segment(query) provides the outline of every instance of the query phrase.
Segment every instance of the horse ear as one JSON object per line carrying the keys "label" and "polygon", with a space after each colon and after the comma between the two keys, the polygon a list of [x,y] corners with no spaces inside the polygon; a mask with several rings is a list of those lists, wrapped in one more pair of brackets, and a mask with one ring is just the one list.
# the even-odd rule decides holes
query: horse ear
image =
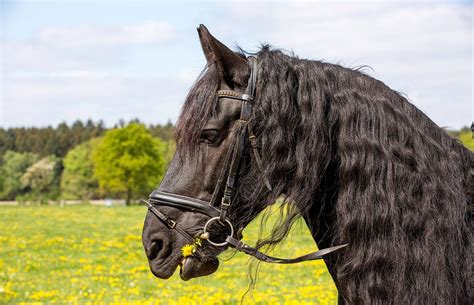
{"label": "horse ear", "polygon": [[238,84],[236,85],[244,86],[247,80],[249,72],[249,66],[247,60],[235,53],[226,46],[211,35],[206,27],[202,24],[197,28],[201,44],[201,46],[208,63],[216,63],[222,73],[225,80],[231,85]]}

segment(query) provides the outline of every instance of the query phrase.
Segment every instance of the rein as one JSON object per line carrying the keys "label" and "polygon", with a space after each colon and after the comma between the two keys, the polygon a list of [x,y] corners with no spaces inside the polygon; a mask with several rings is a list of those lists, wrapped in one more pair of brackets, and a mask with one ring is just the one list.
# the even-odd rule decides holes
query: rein
{"label": "rein", "polygon": [[[210,218],[203,227],[201,238],[205,240],[210,244],[217,247],[230,246],[261,261],[269,263],[289,264],[320,259],[325,255],[347,246],[347,244],[330,247],[298,257],[290,259],[278,258],[267,255],[235,238],[233,225],[226,215],[235,193],[239,167],[245,147],[245,143],[248,138],[253,156],[267,188],[272,191],[271,185],[265,174],[257,147],[256,138],[249,123],[253,113],[252,104],[255,95],[257,76],[257,60],[254,56],[248,58],[251,70],[247,88],[244,94],[229,90],[217,90],[217,98],[230,98],[241,102],[241,110],[240,117],[235,126],[233,138],[225,157],[223,165],[212,196],[209,202],[186,196],[156,190],[151,193],[148,201],[143,200],[147,205],[149,210],[170,229],[175,230],[191,243],[196,243],[196,238],[191,235],[173,220],[158,210],[155,206],[167,206],[205,215]],[[208,228],[212,222],[217,222],[222,226],[229,226],[229,233],[223,242],[216,242],[211,240]],[[221,191],[225,181],[224,193],[217,208],[217,203]]]}

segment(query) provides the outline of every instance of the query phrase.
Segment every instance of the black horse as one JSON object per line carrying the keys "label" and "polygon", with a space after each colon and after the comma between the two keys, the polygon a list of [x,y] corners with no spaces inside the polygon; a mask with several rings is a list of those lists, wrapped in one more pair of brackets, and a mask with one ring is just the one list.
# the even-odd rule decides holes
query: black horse
{"label": "black horse", "polygon": [[[323,257],[339,291],[339,303],[360,304],[472,304],[472,219],[474,154],[465,148],[397,92],[360,71],[318,61],[300,59],[265,46],[250,59],[245,54],[232,51],[216,39],[202,25],[197,29],[208,65],[189,93],[176,126],[177,151],[161,184],[155,193],[171,195],[171,202],[151,206],[144,223],[143,242],[152,273],[162,279],[169,278],[180,264],[180,275],[184,280],[213,273],[218,267],[217,255],[225,249],[228,242],[233,246],[256,254],[238,242],[243,228],[263,210],[279,198],[285,198],[287,211],[269,240],[260,240],[256,248],[277,243],[283,239],[299,215],[305,220],[319,248],[343,244],[348,246]],[[183,254],[182,248],[196,237],[207,238],[189,254]],[[203,228],[214,215],[215,219],[203,235]],[[229,232],[229,226],[238,229],[233,234]],[[256,88],[250,88],[256,79]]]}

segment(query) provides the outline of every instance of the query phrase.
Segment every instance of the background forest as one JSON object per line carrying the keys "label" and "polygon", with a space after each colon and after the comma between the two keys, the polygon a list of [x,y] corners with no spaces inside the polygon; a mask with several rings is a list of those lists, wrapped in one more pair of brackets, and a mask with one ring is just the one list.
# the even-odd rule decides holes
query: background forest
{"label": "background forest", "polygon": [[171,157],[174,150],[171,138],[173,127],[171,123],[164,125],[144,125],[138,119],[126,123],[122,121],[109,129],[105,128],[103,122],[86,121],[88,122],[77,121],[70,125],[63,123],[56,127],[36,128],[18,128],[0,129],[0,200],[16,200],[22,203],[46,203],[62,199],[87,201],[92,199],[107,198],[116,198],[125,199],[128,205],[133,199],[144,198],[158,184]]}
{"label": "background forest", "polygon": [[[169,123],[165,125],[144,125],[138,119],[127,122],[121,121],[108,130],[102,122],[88,122],[77,121],[71,125],[62,122],[57,127],[35,128],[18,128],[0,129],[0,200],[15,200],[21,203],[45,203],[62,200],[76,200],[85,201],[102,198],[110,198],[125,199],[127,205],[138,198],[145,198],[148,194],[159,182],[174,151],[174,143],[172,139],[173,124]],[[448,131],[452,136],[457,138],[474,151],[474,142],[469,127],[456,131]]]}

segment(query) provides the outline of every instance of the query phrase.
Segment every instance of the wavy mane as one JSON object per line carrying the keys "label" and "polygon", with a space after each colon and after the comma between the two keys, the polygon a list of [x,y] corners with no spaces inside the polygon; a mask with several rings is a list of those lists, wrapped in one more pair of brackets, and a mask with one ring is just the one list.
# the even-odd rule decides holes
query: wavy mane
{"label": "wavy mane", "polygon": [[[270,246],[284,239],[296,218],[302,215],[317,223],[319,218],[329,216],[313,212],[329,208],[334,220],[328,229],[333,244],[349,243],[347,250],[338,254],[335,272],[340,290],[349,304],[472,304],[472,275],[472,225],[466,217],[467,208],[473,204],[473,179],[471,173],[474,162],[473,154],[453,139],[399,93],[360,71],[318,61],[304,60],[264,46],[259,53],[259,72],[253,124],[262,151],[267,173],[273,185],[273,192],[264,196],[274,199],[285,193],[286,211],[270,237],[259,242],[259,247]],[[196,130],[210,115],[216,104],[207,105],[201,121],[189,122],[186,112],[195,106],[189,98],[177,126],[177,133],[185,137],[185,131]],[[239,196],[247,198],[261,198],[264,189],[262,181],[249,178],[242,181]],[[262,208],[261,204],[250,209],[240,209],[241,223],[248,223],[253,212]],[[195,86],[189,96],[198,95],[200,85]],[[214,89],[210,76],[205,87]]]}

